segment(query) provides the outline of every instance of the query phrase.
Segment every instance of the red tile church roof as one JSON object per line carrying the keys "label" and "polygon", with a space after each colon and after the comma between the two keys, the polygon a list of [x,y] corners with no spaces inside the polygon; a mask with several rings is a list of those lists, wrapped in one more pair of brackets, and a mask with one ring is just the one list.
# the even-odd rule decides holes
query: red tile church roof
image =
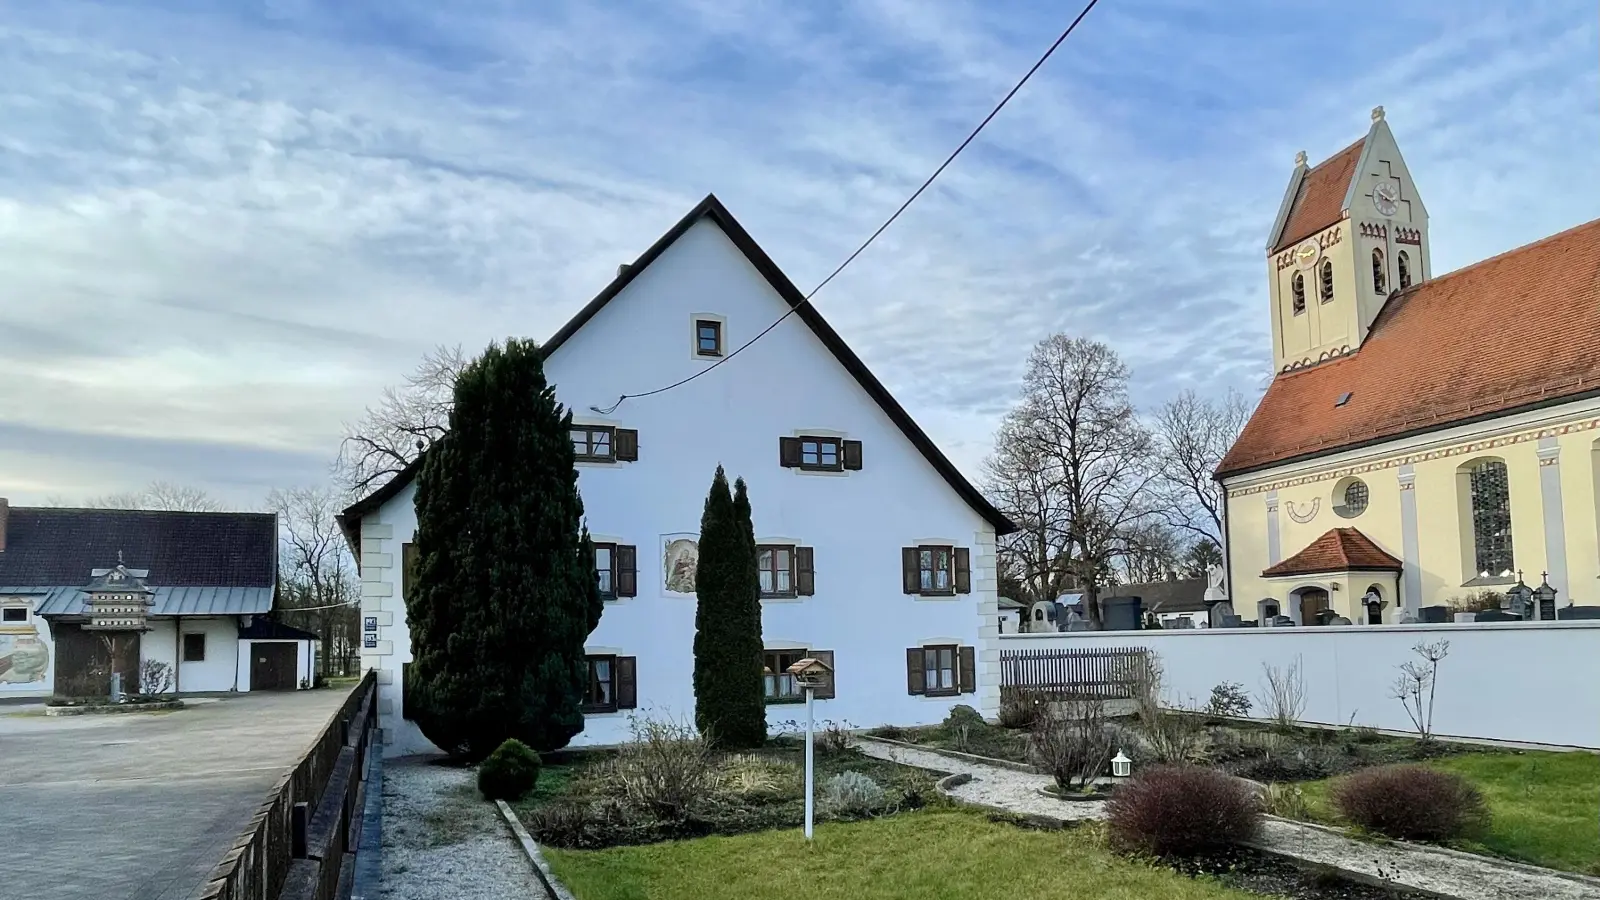
{"label": "red tile church roof", "polygon": [[1299,552],[1263,571],[1263,577],[1277,577],[1353,571],[1399,571],[1402,567],[1401,561],[1385,551],[1355,527],[1343,527],[1330,530]]}
{"label": "red tile church roof", "polygon": [[1600,223],[1599,219],[1392,294],[1359,349],[1347,356],[1277,375],[1244,429],[1217,469],[1218,478],[1514,411],[1600,393]]}
{"label": "red tile church roof", "polygon": [[1363,138],[1308,171],[1301,181],[1278,241],[1270,253],[1276,253],[1344,219],[1343,204],[1364,146]]}

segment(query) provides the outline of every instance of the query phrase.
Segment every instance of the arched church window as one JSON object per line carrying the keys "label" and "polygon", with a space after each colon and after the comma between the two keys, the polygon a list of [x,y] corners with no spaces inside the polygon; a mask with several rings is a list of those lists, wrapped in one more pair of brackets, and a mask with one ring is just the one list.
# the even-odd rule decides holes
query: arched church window
{"label": "arched church window", "polygon": [[1320,271],[1320,300],[1324,303],[1332,302],[1334,296],[1333,269],[1331,261],[1323,260]]}
{"label": "arched church window", "polygon": [[1304,313],[1306,303],[1304,279],[1302,274],[1297,272],[1293,277],[1292,284],[1293,308],[1293,315],[1299,315]]}
{"label": "arched church window", "polygon": [[1397,264],[1399,287],[1403,290],[1410,287],[1412,283],[1409,261],[1409,257],[1406,251],[1400,251],[1397,255]]}
{"label": "arched church window", "polygon": [[1512,523],[1511,519],[1507,467],[1500,459],[1485,459],[1470,465],[1468,474],[1475,555],[1475,570],[1479,575],[1498,576],[1513,570]]}
{"label": "arched church window", "polygon": [[1372,253],[1373,286],[1376,293],[1382,295],[1387,292],[1387,283],[1384,262],[1384,255],[1382,249],[1375,248]]}

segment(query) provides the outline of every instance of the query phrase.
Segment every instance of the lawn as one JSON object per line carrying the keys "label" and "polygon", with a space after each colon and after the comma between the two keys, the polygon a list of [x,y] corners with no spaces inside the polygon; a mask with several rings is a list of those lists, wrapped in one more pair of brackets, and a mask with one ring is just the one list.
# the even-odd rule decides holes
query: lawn
{"label": "lawn", "polygon": [[1123,860],[1098,847],[1093,831],[1031,831],[992,821],[978,813],[945,809],[907,813],[882,819],[818,825],[814,845],[806,847],[798,830],[769,831],[733,837],[716,837],[592,851],[545,850],[556,875],[582,900],[741,900],[779,892],[819,900],[871,897],[877,900],[965,900],[976,897],[1013,897],[1045,900],[1092,897],[1101,900],[1241,900],[1254,896],[1218,884]]}
{"label": "lawn", "polygon": [[[1426,765],[1463,775],[1480,788],[1490,806],[1492,821],[1489,832],[1477,842],[1460,844],[1459,849],[1483,852],[1550,868],[1600,875],[1600,838],[1597,834],[1596,818],[1600,811],[1600,756],[1588,753],[1527,752],[1523,753],[1469,753],[1431,761]],[[1331,780],[1303,784],[1314,818],[1331,822],[1335,817],[1327,797]]]}

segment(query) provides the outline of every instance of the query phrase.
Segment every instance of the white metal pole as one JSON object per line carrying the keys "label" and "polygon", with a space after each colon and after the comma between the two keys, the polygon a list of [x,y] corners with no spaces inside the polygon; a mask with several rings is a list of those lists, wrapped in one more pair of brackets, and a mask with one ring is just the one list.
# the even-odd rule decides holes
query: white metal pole
{"label": "white metal pole", "polygon": [[813,802],[814,784],[813,753],[813,686],[805,685],[807,715],[805,757],[805,786],[804,837],[809,842],[813,835],[814,800]]}

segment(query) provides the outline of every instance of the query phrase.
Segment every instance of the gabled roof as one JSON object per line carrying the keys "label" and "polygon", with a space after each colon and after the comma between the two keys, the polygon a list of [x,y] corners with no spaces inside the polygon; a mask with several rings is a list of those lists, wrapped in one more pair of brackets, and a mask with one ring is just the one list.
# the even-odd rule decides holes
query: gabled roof
{"label": "gabled roof", "polygon": [[1357,571],[1400,571],[1402,564],[1400,560],[1385,551],[1355,527],[1332,528],[1298,553],[1262,571],[1262,577],[1282,577]]}
{"label": "gabled roof", "polygon": [[149,571],[144,581],[153,587],[273,588],[276,581],[278,534],[276,516],[270,513],[208,513],[134,510],[11,507],[5,521],[6,537],[0,556],[0,585],[82,588],[90,583],[94,571],[117,567],[120,555],[129,567]]}
{"label": "gabled roof", "polygon": [[[1596,220],[1392,294],[1360,348],[1347,356],[1278,375],[1217,470],[1220,478],[1528,409],[1600,395],[1600,221]],[[1344,405],[1335,405],[1346,392],[1351,395]]]}
{"label": "gabled roof", "polygon": [[[806,324],[963,500],[996,528],[998,534],[1008,534],[1016,527],[985,498],[947,458],[829,324],[712,193],[707,196],[631,264],[625,266],[609,284],[541,346],[547,358],[601,310],[656,259],[703,218],[717,225],[794,311],[794,316]],[[388,482],[344,510],[339,519],[348,539],[357,544],[360,518],[373,511],[403,490],[420,471],[421,455]]]}
{"label": "gabled roof", "polygon": [[1269,241],[1270,253],[1276,253],[1344,219],[1347,196],[1353,183],[1367,138],[1363,137],[1307,172],[1297,168],[1298,184],[1290,186],[1293,196],[1282,226]]}

